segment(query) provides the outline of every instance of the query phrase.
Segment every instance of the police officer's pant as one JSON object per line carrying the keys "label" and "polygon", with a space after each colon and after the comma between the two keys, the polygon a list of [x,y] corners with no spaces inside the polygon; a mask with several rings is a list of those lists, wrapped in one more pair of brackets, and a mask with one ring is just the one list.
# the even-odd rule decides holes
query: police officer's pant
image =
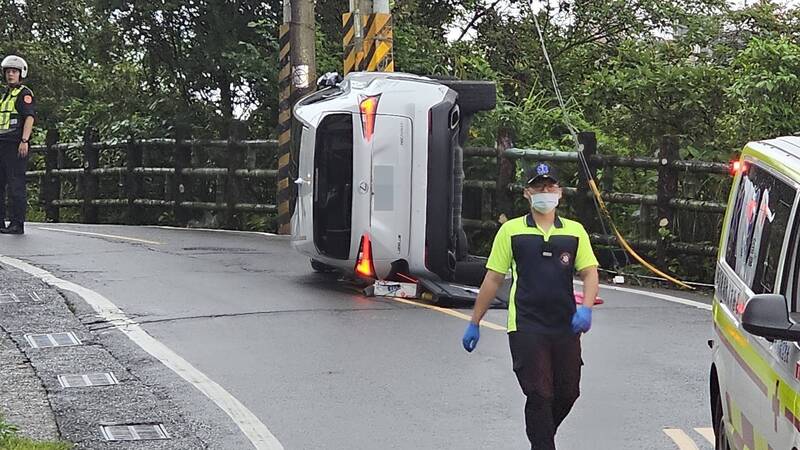
{"label": "police officer's pant", "polygon": [[[4,179],[10,202],[10,207],[8,211],[8,217],[11,222],[20,223],[24,223],[27,205],[26,181],[25,174],[27,166],[28,157],[20,158],[18,154],[19,141],[0,141],[0,168],[3,174],[0,181]],[[0,212],[6,213],[1,208]]]}
{"label": "police officer's pant", "polygon": [[558,427],[568,414],[579,395],[579,386],[582,363],[580,341],[578,335],[551,335],[517,331],[509,333],[509,339],[514,371],[522,389],[527,398],[525,409],[526,431],[533,450],[555,450],[555,434]]}

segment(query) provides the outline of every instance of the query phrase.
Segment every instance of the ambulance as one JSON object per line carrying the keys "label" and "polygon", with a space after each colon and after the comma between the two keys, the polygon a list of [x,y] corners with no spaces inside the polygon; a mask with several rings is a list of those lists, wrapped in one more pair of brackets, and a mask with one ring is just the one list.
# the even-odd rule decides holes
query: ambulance
{"label": "ambulance", "polygon": [[800,186],[800,137],[782,137],[747,144],[732,165],[734,179],[721,234],[720,249],[716,263],[715,292],[712,310],[713,317],[712,362],[710,369],[710,403],[717,450],[795,450],[800,449],[800,323],[800,219],[798,215],[798,190]]}

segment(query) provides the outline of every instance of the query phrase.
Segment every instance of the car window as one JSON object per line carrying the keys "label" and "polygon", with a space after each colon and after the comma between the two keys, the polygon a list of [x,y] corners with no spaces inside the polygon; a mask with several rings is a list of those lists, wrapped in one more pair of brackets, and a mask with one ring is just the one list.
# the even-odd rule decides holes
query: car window
{"label": "car window", "polygon": [[727,263],[755,294],[775,292],[777,275],[785,237],[788,227],[796,193],[795,189],[765,169],[755,164],[749,164],[738,185],[732,212],[725,258]]}

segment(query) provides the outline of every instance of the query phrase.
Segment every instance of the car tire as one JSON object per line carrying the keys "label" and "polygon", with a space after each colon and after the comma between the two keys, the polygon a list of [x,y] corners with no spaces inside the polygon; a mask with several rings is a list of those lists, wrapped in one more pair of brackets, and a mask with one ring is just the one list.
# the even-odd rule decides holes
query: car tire
{"label": "car tire", "polygon": [[731,448],[726,431],[724,415],[720,393],[717,391],[714,395],[714,404],[713,415],[715,438],[715,450],[731,450]]}
{"label": "car tire", "polygon": [[492,110],[496,107],[497,100],[496,83],[487,81],[449,80],[438,80],[438,82],[450,88],[458,93],[458,105],[463,115],[470,115],[476,112]]}
{"label": "car tire", "polygon": [[335,273],[336,269],[333,267],[325,264],[319,261],[310,258],[310,264],[314,272],[321,273]]}

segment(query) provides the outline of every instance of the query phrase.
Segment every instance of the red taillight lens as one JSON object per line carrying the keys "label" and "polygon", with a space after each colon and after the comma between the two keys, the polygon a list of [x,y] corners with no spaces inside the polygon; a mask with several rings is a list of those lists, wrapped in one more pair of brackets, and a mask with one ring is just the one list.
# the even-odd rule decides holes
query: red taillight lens
{"label": "red taillight lens", "polygon": [[362,124],[363,135],[366,141],[370,142],[374,133],[377,109],[380,97],[380,95],[376,96],[362,97],[360,104],[360,108]]}
{"label": "red taillight lens", "polygon": [[356,274],[365,277],[372,278],[376,278],[371,249],[371,244],[368,234],[363,234],[361,240],[358,256],[355,268]]}

